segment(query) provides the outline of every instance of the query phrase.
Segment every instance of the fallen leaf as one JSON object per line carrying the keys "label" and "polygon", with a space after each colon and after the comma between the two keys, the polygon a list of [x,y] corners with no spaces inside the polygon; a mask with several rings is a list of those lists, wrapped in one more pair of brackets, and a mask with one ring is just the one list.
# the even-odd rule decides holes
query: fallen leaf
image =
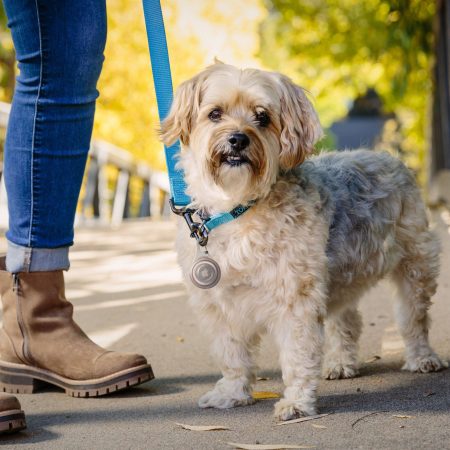
{"label": "fallen leaf", "polygon": [[271,378],[269,377],[258,377],[257,376],[256,381],[264,381],[271,380]]}
{"label": "fallen leaf", "polygon": [[192,431],[213,431],[226,430],[230,430],[230,428],[228,427],[219,425],[205,426],[190,425],[179,423],[175,423],[180,426],[184,429]]}
{"label": "fallen leaf", "polygon": [[322,425],[312,424],[310,425],[313,427],[319,429],[327,429],[327,427]]}
{"label": "fallen leaf", "polygon": [[234,447],[234,448],[246,450],[274,450],[295,449],[308,449],[315,448],[315,446],[298,445],[282,444],[243,444],[228,442],[227,444]]}
{"label": "fallen leaf", "polygon": [[412,418],[415,416],[407,415],[393,415],[392,417],[404,419]]}
{"label": "fallen leaf", "polygon": [[374,357],[368,359],[368,360],[365,361],[365,363],[372,363],[376,361],[381,359],[381,357],[377,355],[372,356]]}
{"label": "fallen leaf", "polygon": [[263,391],[254,391],[252,395],[255,400],[260,400],[271,399],[280,398],[280,394],[276,393],[277,392]]}
{"label": "fallen leaf", "polygon": [[319,419],[321,418],[330,415],[327,413],[325,414],[321,414],[313,416],[304,417],[287,421],[277,423],[278,426],[282,425],[286,425],[290,424],[303,422],[312,420]]}
{"label": "fallen leaf", "polygon": [[177,336],[176,339],[177,342],[182,343],[183,343],[185,339],[183,338],[185,337]]}

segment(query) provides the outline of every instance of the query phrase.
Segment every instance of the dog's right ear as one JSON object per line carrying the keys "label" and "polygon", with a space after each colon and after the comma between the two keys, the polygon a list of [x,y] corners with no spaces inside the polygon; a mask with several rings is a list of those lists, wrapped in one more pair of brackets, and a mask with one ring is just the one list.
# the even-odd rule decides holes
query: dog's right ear
{"label": "dog's right ear", "polygon": [[165,145],[170,146],[179,138],[184,145],[189,145],[189,138],[192,128],[198,114],[200,105],[202,84],[205,77],[202,73],[193,78],[182,83],[176,91],[170,111],[168,115],[161,124],[161,138]]}

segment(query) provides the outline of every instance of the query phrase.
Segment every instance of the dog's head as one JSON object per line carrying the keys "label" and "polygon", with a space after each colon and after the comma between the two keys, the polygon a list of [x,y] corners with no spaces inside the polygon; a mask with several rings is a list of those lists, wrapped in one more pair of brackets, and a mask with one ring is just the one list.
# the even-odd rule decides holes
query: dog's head
{"label": "dog's head", "polygon": [[322,130],[316,114],[304,91],[284,75],[252,69],[240,70],[224,63],[216,63],[193,78],[181,84],[176,92],[170,113],[162,124],[162,138],[167,146],[179,138],[182,144],[180,163],[185,172],[189,193],[201,206],[214,207],[230,207],[267,195],[280,170],[288,170],[300,164],[313,150],[314,145],[322,135]]}

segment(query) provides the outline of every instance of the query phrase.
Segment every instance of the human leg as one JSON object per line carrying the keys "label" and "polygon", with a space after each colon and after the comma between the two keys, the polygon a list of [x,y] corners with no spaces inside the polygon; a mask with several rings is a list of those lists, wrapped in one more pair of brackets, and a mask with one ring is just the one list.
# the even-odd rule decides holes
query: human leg
{"label": "human leg", "polygon": [[154,376],[144,356],[106,351],[92,342],[73,320],[73,306],[65,299],[63,270],[68,268],[68,247],[72,244],[74,216],[90,140],[97,92],[96,83],[101,69],[106,28],[105,2],[96,0],[71,1],[67,0],[7,0],[5,4],[19,63],[20,74],[17,81],[8,130],[5,157],[5,180],[9,199],[10,225],[7,235],[9,246],[6,262],[0,257],[0,290],[3,306],[3,328],[0,332],[0,389],[12,392],[33,392],[36,380],[43,380],[61,386],[72,396],[98,396],[146,381]]}
{"label": "human leg", "polygon": [[75,211],[91,137],[97,92],[96,85],[101,70],[106,33],[106,14],[104,1],[85,0],[81,2],[28,0],[5,0],[5,5],[16,51],[19,69],[5,144],[5,181],[8,194],[10,222],[7,237],[9,244],[7,259],[7,267],[10,272],[68,269],[68,248],[73,242],[73,224]]}

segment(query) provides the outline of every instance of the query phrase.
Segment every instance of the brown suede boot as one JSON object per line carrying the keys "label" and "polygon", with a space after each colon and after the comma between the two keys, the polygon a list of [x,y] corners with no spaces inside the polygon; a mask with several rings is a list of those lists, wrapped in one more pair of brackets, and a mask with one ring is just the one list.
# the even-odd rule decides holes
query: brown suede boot
{"label": "brown suede boot", "polygon": [[0,434],[16,432],[26,428],[26,424],[24,412],[21,410],[21,406],[19,402],[15,396],[3,393],[0,392]]}
{"label": "brown suede boot", "polygon": [[0,257],[0,290],[3,306],[3,327],[0,331],[0,391],[15,393],[33,393],[38,380],[64,388],[67,394],[76,397],[94,397],[103,395],[145,382],[153,378],[153,372],[146,359],[141,355],[108,351],[93,343],[73,320],[73,305],[65,299],[63,271],[58,271],[11,274],[5,270],[5,259]]}

